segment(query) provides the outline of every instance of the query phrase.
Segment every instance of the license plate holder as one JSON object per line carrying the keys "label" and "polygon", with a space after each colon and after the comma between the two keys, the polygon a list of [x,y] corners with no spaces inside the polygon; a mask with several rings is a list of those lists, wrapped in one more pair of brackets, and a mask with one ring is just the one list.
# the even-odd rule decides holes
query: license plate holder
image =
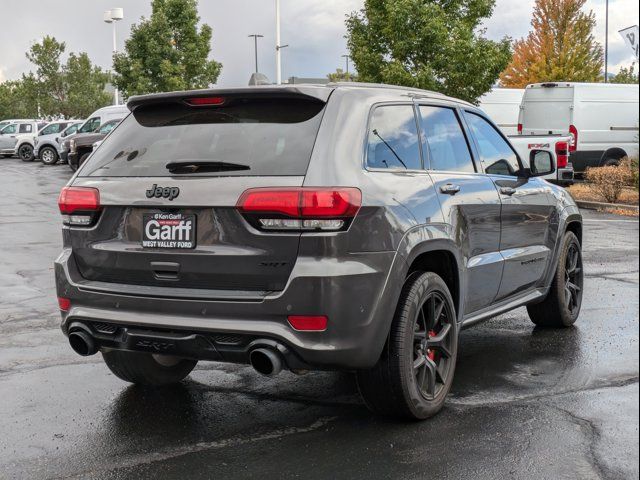
{"label": "license plate holder", "polygon": [[162,212],[160,213],[151,213],[143,214],[142,243],[143,248],[168,249],[194,249],[196,246],[196,214],[170,213]]}

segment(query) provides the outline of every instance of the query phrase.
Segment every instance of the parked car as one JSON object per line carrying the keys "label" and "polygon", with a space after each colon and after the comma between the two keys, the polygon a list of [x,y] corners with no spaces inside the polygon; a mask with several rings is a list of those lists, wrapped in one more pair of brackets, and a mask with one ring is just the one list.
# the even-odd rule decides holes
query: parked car
{"label": "parked car", "polygon": [[517,127],[519,119],[520,107],[525,89],[500,88],[493,88],[479,99],[479,106],[497,125],[502,130],[504,134],[509,136],[517,134]]}
{"label": "parked car", "polygon": [[35,140],[34,157],[40,159],[44,165],[52,165],[58,162],[62,148],[60,140],[76,132],[78,128],[84,122],[77,120],[67,120],[63,121],[53,122],[41,130]]}
{"label": "parked car", "polygon": [[[77,134],[90,133],[95,131],[99,126],[108,121],[114,119],[121,119],[127,115],[128,115],[129,111],[125,105],[115,105],[101,108],[92,113],[77,130]],[[60,157],[64,162],[68,162],[68,157],[70,140],[74,138],[74,136],[69,136],[66,140],[62,142],[62,150],[60,153]]]}
{"label": "parked car", "polygon": [[330,369],[355,371],[364,402],[375,412],[422,419],[439,412],[450,389],[456,365],[459,329],[525,305],[535,325],[566,328],[577,320],[582,298],[581,215],[568,192],[539,178],[554,170],[550,151],[531,150],[528,169],[515,149],[481,110],[465,102],[424,90],[361,84],[329,84],[174,92],[130,98],[128,105],[132,112],[100,145],[61,192],[58,203],[63,219],[63,250],[54,265],[63,330],[76,353],[90,355],[100,351],[109,369],[122,380],[143,384],[167,384],[182,381],[200,360],[250,363],[260,373],[273,376],[284,367],[295,372]]}
{"label": "parked car", "polygon": [[33,160],[34,139],[42,123],[32,120],[27,121],[20,121],[8,124],[0,130],[0,154],[6,157],[10,157],[16,155],[23,161],[29,161]]}
{"label": "parked car", "polygon": [[34,140],[34,148],[33,153],[34,157],[39,159],[46,165],[51,165],[56,164],[60,156],[60,147],[59,138],[68,135],[76,130],[83,122],[79,120],[58,120],[48,124],[38,132],[38,136]]}
{"label": "parked car", "polygon": [[7,125],[11,123],[22,122],[35,121],[32,119],[6,119],[1,121],[0,122],[0,130],[1,130]]}
{"label": "parked car", "polygon": [[114,129],[121,120],[122,119],[112,119],[99,126],[94,132],[77,134],[70,140],[69,144],[68,163],[70,168],[74,171],[87,159],[93,150],[93,147],[95,143],[105,138],[106,135]]}
{"label": "parked car", "polygon": [[606,165],[617,165],[623,157],[638,155],[639,97],[639,85],[555,82],[528,85],[523,98],[518,130],[524,134],[543,135],[558,134],[571,136],[570,159],[576,172],[581,174],[589,167],[596,167]]}

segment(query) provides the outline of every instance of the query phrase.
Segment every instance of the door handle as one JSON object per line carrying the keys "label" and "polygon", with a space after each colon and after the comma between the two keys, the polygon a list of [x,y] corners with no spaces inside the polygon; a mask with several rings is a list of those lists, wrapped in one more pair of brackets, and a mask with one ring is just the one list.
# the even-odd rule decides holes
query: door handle
{"label": "door handle", "polygon": [[461,189],[459,185],[448,183],[448,184],[440,186],[440,189],[441,193],[450,195],[454,195],[458,193]]}
{"label": "door handle", "polygon": [[500,193],[506,195],[510,196],[516,193],[516,189],[511,187],[501,187],[500,189]]}

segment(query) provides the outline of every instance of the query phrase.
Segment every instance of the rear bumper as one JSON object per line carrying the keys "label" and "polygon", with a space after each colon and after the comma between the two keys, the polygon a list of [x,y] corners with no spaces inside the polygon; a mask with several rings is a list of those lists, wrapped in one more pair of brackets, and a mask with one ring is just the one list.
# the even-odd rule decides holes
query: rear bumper
{"label": "rear bumper", "polygon": [[[351,254],[344,258],[311,258],[299,257],[284,290],[279,292],[240,292],[129,286],[86,281],[79,273],[70,249],[65,249],[55,263],[57,296],[71,299],[71,309],[62,314],[62,331],[68,335],[70,326],[76,322],[93,325],[103,323],[157,339],[166,334],[182,336],[180,341],[121,342],[103,345],[107,348],[133,349],[158,353],[158,345],[167,348],[162,353],[181,355],[182,348],[193,349],[195,344],[203,347],[202,351],[188,355],[195,358],[243,363],[248,361],[248,353],[256,342],[273,341],[289,350],[292,355],[289,368],[343,369],[367,368],[376,363],[387,335],[389,322],[395,308],[398,281],[388,273],[395,271],[394,262],[399,261],[393,252]],[[287,321],[287,315],[327,315],[328,327],[324,332],[302,332],[294,330]],[[234,335],[239,341],[233,346],[219,344],[216,337]]]}
{"label": "rear bumper", "polygon": [[574,184],[574,171],[572,167],[568,168],[562,168],[557,170],[557,178],[552,183],[562,186],[569,186]]}

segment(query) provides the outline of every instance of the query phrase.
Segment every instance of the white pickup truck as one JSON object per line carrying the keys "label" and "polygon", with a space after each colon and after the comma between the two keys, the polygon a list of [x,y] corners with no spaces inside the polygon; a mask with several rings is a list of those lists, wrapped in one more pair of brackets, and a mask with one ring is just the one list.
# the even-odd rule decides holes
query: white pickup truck
{"label": "white pickup truck", "polygon": [[567,186],[574,183],[574,172],[573,167],[569,159],[569,149],[571,138],[569,135],[509,135],[508,138],[524,162],[528,165],[531,150],[547,150],[553,153],[556,169],[554,173],[544,177],[549,182],[563,186]]}
{"label": "white pickup truck", "polygon": [[23,161],[32,161],[34,157],[33,153],[34,149],[34,140],[38,133],[39,129],[43,127],[46,123],[33,120],[26,121],[18,121],[5,125],[0,131],[0,154],[5,157],[10,157],[17,154]]}

